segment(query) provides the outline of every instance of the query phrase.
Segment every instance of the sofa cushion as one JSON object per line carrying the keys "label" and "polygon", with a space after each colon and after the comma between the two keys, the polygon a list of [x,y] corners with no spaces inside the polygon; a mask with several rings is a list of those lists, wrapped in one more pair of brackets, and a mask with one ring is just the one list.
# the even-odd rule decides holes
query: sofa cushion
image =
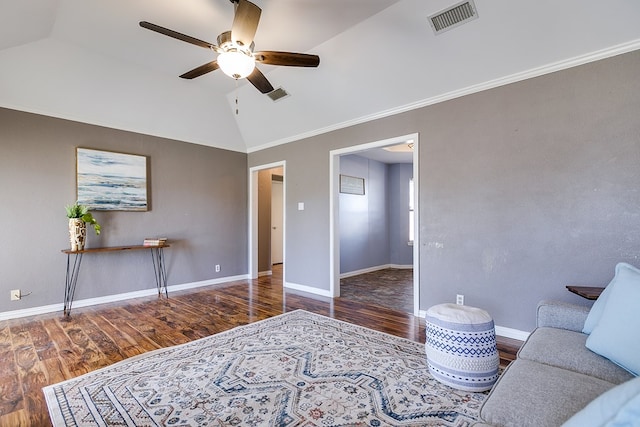
{"label": "sofa cushion", "polygon": [[640,374],[640,323],[640,317],[638,313],[640,309],[640,270],[624,264],[618,264],[616,275],[616,283],[609,293],[606,304],[598,322],[586,342],[586,346],[593,351],[613,361],[636,375]]}
{"label": "sofa cushion", "polygon": [[498,381],[481,407],[480,414],[483,421],[496,426],[507,427],[556,427],[561,425],[595,398],[614,387],[612,383],[579,373],[524,359],[518,359],[510,364]]}
{"label": "sofa cushion", "polygon": [[640,276],[640,270],[627,263],[618,263],[615,268],[615,272],[614,277],[594,303],[586,319],[582,332],[586,334],[591,334],[596,325],[598,324],[606,306],[610,295],[617,283],[624,282],[632,280],[636,277]]}
{"label": "sofa cushion", "polygon": [[632,374],[605,358],[589,350],[585,345],[588,335],[577,332],[562,329],[542,327],[535,330],[529,337],[518,353],[518,357],[529,360],[550,365],[599,378],[615,384],[621,383],[633,378]]}
{"label": "sofa cushion", "polygon": [[640,426],[640,376],[634,379],[619,385],[608,391],[591,402],[582,410],[569,419],[562,427],[611,427],[618,426],[635,427]]}

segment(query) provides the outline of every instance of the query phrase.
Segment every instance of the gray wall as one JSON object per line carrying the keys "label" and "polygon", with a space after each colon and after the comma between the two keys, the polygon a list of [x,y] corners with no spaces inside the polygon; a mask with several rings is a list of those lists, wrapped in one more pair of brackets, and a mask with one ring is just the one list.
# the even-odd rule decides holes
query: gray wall
{"label": "gray wall", "polygon": [[[535,305],[543,297],[585,303],[581,298],[567,293],[565,284],[600,284],[609,282],[616,262],[625,261],[640,266],[640,119],[640,52],[634,52],[565,70],[250,154],[250,167],[286,159],[288,180],[294,184],[287,186],[287,281],[329,290],[329,150],[415,133],[420,133],[419,167],[420,211],[420,308],[425,309],[433,304],[453,301],[457,292],[466,295],[466,303],[489,310],[498,325],[530,331],[535,325]],[[306,201],[306,211],[295,210],[297,201]]]}
{"label": "gray wall", "polygon": [[[75,150],[77,146],[149,156],[151,210],[147,212],[94,212],[104,231],[98,238],[89,228],[88,247],[140,244],[147,236],[167,236],[172,247],[165,250],[169,285],[186,283],[247,273],[247,154],[239,153],[4,109],[0,109],[0,233],[3,239],[0,261],[0,312],[63,303],[66,256],[59,251],[69,247],[65,205],[74,202],[76,196]],[[123,253],[88,254],[83,258],[75,300],[128,292],[155,287],[150,255],[146,250]],[[19,289],[32,294],[16,302],[9,301],[9,289]],[[221,264],[221,272],[215,273],[214,264]]]}
{"label": "gray wall", "polygon": [[408,245],[409,237],[409,182],[413,176],[413,164],[389,164],[388,169],[389,220],[389,258],[391,264],[405,266],[413,264],[413,247]]}
{"label": "gray wall", "polygon": [[408,245],[409,217],[409,181],[412,176],[412,164],[386,164],[355,154],[340,156],[340,169],[342,174],[358,177],[365,179],[365,195],[339,194],[340,256],[340,273],[347,273],[390,264],[407,266],[413,264],[412,247]]}
{"label": "gray wall", "polygon": [[340,230],[340,272],[344,273],[389,264],[389,237],[387,183],[387,165],[383,163],[356,155],[341,156],[340,163],[341,173],[347,175],[365,179],[365,195],[339,194]]}

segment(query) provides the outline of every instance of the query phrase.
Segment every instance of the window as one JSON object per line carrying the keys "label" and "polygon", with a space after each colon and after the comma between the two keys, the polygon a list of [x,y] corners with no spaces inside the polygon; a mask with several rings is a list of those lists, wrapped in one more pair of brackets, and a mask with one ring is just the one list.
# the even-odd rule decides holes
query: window
{"label": "window", "polygon": [[413,244],[414,238],[414,231],[415,233],[414,226],[414,183],[413,179],[410,179],[409,184],[409,244]]}

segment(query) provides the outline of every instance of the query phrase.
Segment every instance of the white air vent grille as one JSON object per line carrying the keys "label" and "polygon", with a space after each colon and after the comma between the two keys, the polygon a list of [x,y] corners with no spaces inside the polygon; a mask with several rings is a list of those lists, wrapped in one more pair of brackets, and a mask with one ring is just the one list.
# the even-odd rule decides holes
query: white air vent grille
{"label": "white air vent grille", "polygon": [[291,96],[281,87],[278,88],[268,93],[267,96],[273,100],[274,102],[286,97]]}
{"label": "white air vent grille", "polygon": [[469,0],[455,5],[436,14],[429,17],[429,21],[434,32],[438,34],[456,27],[477,18],[478,16],[476,7],[472,0]]}

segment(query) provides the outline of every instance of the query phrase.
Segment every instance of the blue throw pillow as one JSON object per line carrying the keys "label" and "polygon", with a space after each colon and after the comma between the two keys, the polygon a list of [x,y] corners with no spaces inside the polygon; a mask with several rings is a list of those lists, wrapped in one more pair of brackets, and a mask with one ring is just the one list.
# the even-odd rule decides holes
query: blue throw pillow
{"label": "blue throw pillow", "polygon": [[564,423],[562,427],[640,427],[640,377],[637,377],[611,389],[588,404],[587,406]]}
{"label": "blue throw pillow", "polygon": [[626,264],[618,264],[616,271],[615,284],[610,291],[600,319],[587,339],[586,344],[587,348],[602,356],[607,358],[635,375],[640,374],[640,270]]}
{"label": "blue throw pillow", "polygon": [[601,316],[605,306],[608,299],[608,296],[615,284],[618,268],[623,264],[619,263],[616,267],[616,272],[613,279],[611,281],[596,300],[591,308],[584,324],[582,332],[586,334],[591,334],[594,328],[597,324]]}

